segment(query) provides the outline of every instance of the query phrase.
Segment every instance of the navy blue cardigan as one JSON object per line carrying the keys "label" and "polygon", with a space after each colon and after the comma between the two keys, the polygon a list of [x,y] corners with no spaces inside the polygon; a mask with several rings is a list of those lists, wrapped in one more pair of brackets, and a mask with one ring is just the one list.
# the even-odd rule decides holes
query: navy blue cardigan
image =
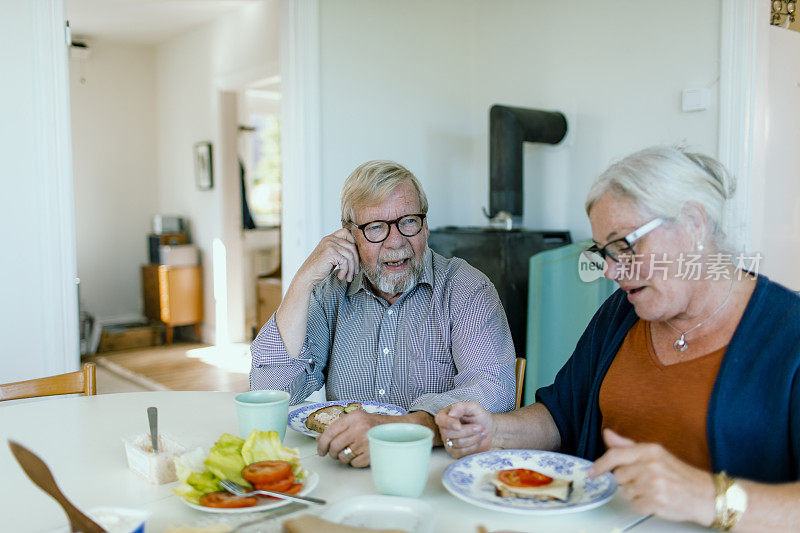
{"label": "navy blue cardigan", "polygon": [[[707,416],[707,435],[713,471],[724,470],[731,475],[759,481],[782,482],[800,480],[800,371],[800,296],[761,275],[746,309],[724,355],[709,401]],[[594,460],[605,452],[601,434],[602,417],[598,399],[601,384],[628,331],[638,318],[623,291],[617,290],[600,308],[581,337],[571,357],[557,375],[553,385],[537,390],[536,399],[547,406],[560,432],[562,452]]]}

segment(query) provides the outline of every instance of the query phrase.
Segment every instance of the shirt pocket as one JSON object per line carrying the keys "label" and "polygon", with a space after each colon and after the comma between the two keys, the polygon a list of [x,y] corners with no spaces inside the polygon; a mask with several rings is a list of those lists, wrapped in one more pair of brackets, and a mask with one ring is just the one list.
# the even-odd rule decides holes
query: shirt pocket
{"label": "shirt pocket", "polygon": [[409,354],[410,359],[411,379],[417,396],[428,393],[440,393],[453,389],[453,378],[455,372],[451,353],[433,353],[426,351],[422,351]]}

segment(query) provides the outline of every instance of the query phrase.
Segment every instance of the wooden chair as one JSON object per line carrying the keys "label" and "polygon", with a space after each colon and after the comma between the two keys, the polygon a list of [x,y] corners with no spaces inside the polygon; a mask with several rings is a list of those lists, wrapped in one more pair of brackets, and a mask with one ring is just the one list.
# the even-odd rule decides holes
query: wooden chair
{"label": "wooden chair", "polygon": [[83,370],[47,377],[6,384],[0,384],[0,401],[64,394],[82,393],[87,396],[96,395],[95,363],[85,363]]}
{"label": "wooden chair", "polygon": [[522,393],[525,375],[526,359],[521,357],[516,358],[515,367],[516,396],[515,408],[518,409],[521,407]]}

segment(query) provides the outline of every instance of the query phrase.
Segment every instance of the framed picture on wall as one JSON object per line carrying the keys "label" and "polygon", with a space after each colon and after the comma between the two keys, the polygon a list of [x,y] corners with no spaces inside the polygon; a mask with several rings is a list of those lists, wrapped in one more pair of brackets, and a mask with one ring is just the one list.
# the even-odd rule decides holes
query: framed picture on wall
{"label": "framed picture on wall", "polygon": [[201,190],[210,190],[213,186],[213,175],[212,144],[209,142],[199,142],[194,144],[194,168],[196,184],[197,188]]}

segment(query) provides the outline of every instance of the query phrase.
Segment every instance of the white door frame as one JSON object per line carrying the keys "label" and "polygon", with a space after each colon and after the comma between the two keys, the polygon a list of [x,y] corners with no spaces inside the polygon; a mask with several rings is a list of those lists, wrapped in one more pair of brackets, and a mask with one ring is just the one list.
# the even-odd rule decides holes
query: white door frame
{"label": "white door frame", "polygon": [[41,24],[36,24],[35,55],[41,61],[39,68],[45,83],[38,83],[35,97],[39,105],[35,117],[38,145],[41,149],[37,171],[42,201],[41,215],[47,235],[42,235],[44,272],[43,289],[53,297],[44,308],[45,324],[54,324],[45,343],[46,354],[57,354],[58,360],[52,361],[54,371],[69,371],[80,366],[79,327],[74,201],[69,93],[68,49],[66,27],[66,13],[63,0],[49,0],[33,3],[32,9]]}
{"label": "white door frame", "polygon": [[757,100],[760,76],[757,68],[759,55],[763,53],[763,22],[769,11],[769,2],[765,0],[721,0],[720,41],[720,97],[718,158],[737,179],[737,191],[726,212],[726,231],[735,250],[749,250],[751,243],[752,217],[752,203],[758,163]]}
{"label": "white door frame", "polygon": [[221,176],[220,183],[222,210],[221,240],[212,247],[215,307],[215,324],[214,345],[224,345],[233,342],[247,342],[250,338],[250,332],[246,330],[246,292],[255,288],[245,286],[245,273],[247,269],[244,244],[245,236],[242,226],[241,194],[238,156],[238,128],[239,122],[238,97],[249,84],[279,74],[279,64],[273,61],[242,71],[217,78],[214,83],[216,95],[217,115],[217,141],[220,155],[214,161],[214,174]]}
{"label": "white door frame", "polygon": [[[3,158],[14,169],[14,158],[34,156],[30,175],[13,177],[6,185],[6,194],[20,203],[35,197],[37,208],[30,215],[31,220],[15,221],[35,227],[37,241],[25,245],[26,255],[14,259],[20,262],[29,261],[36,264],[27,278],[5,281],[31,287],[26,296],[26,306],[34,305],[36,314],[20,313],[14,302],[5,301],[1,312],[5,342],[10,351],[7,355],[16,359],[16,376],[6,376],[5,382],[76,370],[80,363],[77,277],[69,96],[68,51],[64,0],[38,0],[10,9],[10,24],[19,23],[13,19],[21,15],[25,17],[22,26],[30,29],[23,42],[14,43],[30,61],[29,80],[21,80],[11,85],[10,94],[2,105],[15,106],[14,93],[27,83],[31,86],[23,105],[31,108],[23,123],[15,124],[15,136],[4,141]],[[12,254],[16,248],[12,237],[7,243]],[[11,65],[10,77],[22,76]],[[36,336],[24,337],[37,327]]]}
{"label": "white door frame", "polygon": [[320,135],[319,34],[319,0],[281,0],[281,19],[280,54],[282,85],[281,129],[282,173],[281,253],[283,288],[284,293],[298,269],[322,236],[321,151]]}

